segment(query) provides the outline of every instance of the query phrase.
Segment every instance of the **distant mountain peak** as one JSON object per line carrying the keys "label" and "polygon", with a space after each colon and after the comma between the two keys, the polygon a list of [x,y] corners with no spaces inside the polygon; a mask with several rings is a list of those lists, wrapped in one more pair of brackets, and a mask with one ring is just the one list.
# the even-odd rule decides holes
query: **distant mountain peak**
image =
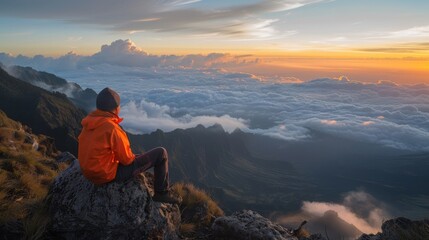
{"label": "distant mountain peak", "polygon": [[43,134],[54,138],[56,142],[56,146],[61,150],[67,150],[77,154],[77,137],[81,128],[80,122],[85,115],[84,111],[76,107],[65,95],[57,93],[52,93],[9,75],[4,69],[0,69],[0,108],[11,118],[31,127],[34,132],[38,134]]}
{"label": "distant mountain peak", "polygon": [[88,88],[84,90],[81,87],[81,86],[75,83],[71,83],[64,79],[53,74],[42,71],[38,71],[30,67],[14,66],[9,66],[11,67],[4,68],[8,73],[10,75],[21,80],[29,83],[33,85],[44,89],[51,92],[59,92],[66,95],[76,106],[88,112],[89,112],[95,109],[95,101],[97,94],[94,90]]}

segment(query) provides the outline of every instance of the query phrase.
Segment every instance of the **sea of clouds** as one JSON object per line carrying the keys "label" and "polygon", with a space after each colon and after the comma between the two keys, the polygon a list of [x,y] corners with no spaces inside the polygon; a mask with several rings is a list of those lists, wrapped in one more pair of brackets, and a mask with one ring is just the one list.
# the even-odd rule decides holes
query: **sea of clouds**
{"label": "sea of clouds", "polygon": [[[310,222],[312,222],[321,217],[328,211],[333,211],[337,213],[339,218],[350,224],[352,224],[360,231],[367,234],[380,232],[383,222],[391,218],[390,214],[387,212],[385,204],[375,198],[370,194],[361,190],[347,192],[343,196],[342,202],[338,203],[328,202],[323,202],[303,201],[302,206],[299,212],[294,214],[279,216],[275,217],[275,221],[282,224],[288,225],[296,223],[297,220],[301,221],[305,219]],[[351,239],[355,239],[360,236],[356,236]],[[340,225],[335,227],[340,228]],[[348,230],[342,229],[346,232]]]}
{"label": "sea of clouds", "polygon": [[108,86],[118,91],[122,98],[121,115],[124,119],[123,125],[128,130],[135,133],[147,133],[159,129],[169,131],[179,128],[189,128],[201,124],[207,126],[219,123],[229,132],[239,128],[245,131],[290,140],[303,140],[311,137],[311,131],[315,130],[339,136],[383,145],[395,148],[416,151],[429,151],[429,85],[398,85],[391,82],[363,83],[364,79],[350,80],[346,77],[317,79],[307,82],[292,81],[286,82],[245,73],[230,72],[222,69],[229,66],[258,64],[258,59],[247,56],[237,56],[215,53],[207,55],[150,55],[136,46],[129,40],[118,40],[109,45],[103,45],[99,52],[91,56],[81,56],[71,53],[58,58],[40,56],[30,57],[0,54],[0,62],[6,65],[32,66],[38,70],[45,70],[71,81],[98,91]]}

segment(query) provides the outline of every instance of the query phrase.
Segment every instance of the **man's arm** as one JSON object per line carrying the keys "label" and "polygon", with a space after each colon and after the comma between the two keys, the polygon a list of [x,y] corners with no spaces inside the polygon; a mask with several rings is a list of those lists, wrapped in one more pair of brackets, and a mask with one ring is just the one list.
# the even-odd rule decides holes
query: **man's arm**
{"label": "man's arm", "polygon": [[135,156],[132,152],[128,138],[125,132],[118,128],[113,130],[111,140],[111,146],[116,158],[120,163],[124,165],[128,165],[132,163],[135,158]]}

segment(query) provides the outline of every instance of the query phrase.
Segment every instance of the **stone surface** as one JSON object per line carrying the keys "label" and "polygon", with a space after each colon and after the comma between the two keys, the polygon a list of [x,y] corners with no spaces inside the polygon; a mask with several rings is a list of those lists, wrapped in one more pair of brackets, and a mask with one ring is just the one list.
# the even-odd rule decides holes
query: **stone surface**
{"label": "stone surface", "polygon": [[308,237],[299,238],[299,240],[328,240],[319,233],[318,234],[314,234]]}
{"label": "stone surface", "polygon": [[279,225],[273,223],[269,220],[265,218],[257,213],[250,210],[241,210],[243,211],[237,212],[230,216],[220,217],[215,220],[212,226],[213,235],[215,239],[234,239],[238,240],[242,239],[263,240],[269,239],[276,240],[297,240],[297,238],[291,235],[289,230]]}
{"label": "stone surface", "polygon": [[74,155],[69,152],[62,152],[56,157],[56,161],[59,163],[66,163],[70,164],[76,159]]}
{"label": "stone surface", "polygon": [[74,160],[71,166],[60,174],[53,183],[48,195],[52,220],[51,230],[57,237],[67,239],[178,239],[178,227],[180,223],[180,212],[177,205],[153,202],[150,196],[150,185],[147,178],[141,175],[141,179],[133,179],[126,182],[114,182],[99,186],[94,185],[82,175],[78,161]]}
{"label": "stone surface", "polygon": [[423,240],[429,239],[429,219],[422,220],[418,221],[413,221],[406,218],[400,217],[398,218],[389,220],[383,223],[382,228],[382,232],[377,234],[364,234],[357,240],[400,240],[404,239]]}

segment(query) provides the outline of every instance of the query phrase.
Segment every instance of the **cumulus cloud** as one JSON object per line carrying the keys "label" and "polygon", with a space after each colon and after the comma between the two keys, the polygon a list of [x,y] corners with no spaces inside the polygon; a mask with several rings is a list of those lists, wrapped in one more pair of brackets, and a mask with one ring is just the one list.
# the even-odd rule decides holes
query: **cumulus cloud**
{"label": "cumulus cloud", "polygon": [[80,64],[80,63],[85,57],[76,54],[72,52],[70,52],[58,58],[46,57],[42,55],[35,55],[34,57],[30,57],[21,55],[16,56],[6,53],[0,53],[0,62],[7,66],[16,65],[25,66],[29,66],[35,68],[39,70],[50,71],[58,71],[63,70],[76,69]]}
{"label": "cumulus cloud", "polygon": [[125,118],[123,123],[127,128],[127,130],[133,133],[152,132],[158,129],[161,129],[165,131],[171,131],[178,128],[184,129],[201,125],[208,127],[219,123],[226,131],[231,132],[238,128],[243,129],[247,128],[245,120],[238,118],[233,118],[228,115],[218,116],[199,116],[193,117],[189,115],[185,115],[178,118],[174,118],[170,116],[170,108],[167,106],[162,106],[142,100],[139,105],[133,101],[129,102],[121,108],[121,115]]}
{"label": "cumulus cloud", "polygon": [[272,20],[259,18],[265,13],[285,11],[301,7],[306,5],[323,1],[324,0],[291,0],[287,1],[265,0],[250,3],[215,9],[209,9],[193,7],[191,4],[199,1],[188,1],[166,0],[162,1],[150,0],[146,1],[130,0],[124,1],[102,0],[72,1],[58,0],[54,2],[46,0],[37,1],[25,0],[8,1],[2,0],[1,4],[0,15],[12,17],[61,20],[77,24],[93,24],[115,31],[127,31],[132,32],[136,31],[177,32],[183,32],[221,35],[225,36],[241,37],[246,36],[259,38],[270,37],[275,33],[272,27]]}
{"label": "cumulus cloud", "polygon": [[28,57],[21,55],[15,56],[5,53],[0,53],[0,62],[6,65],[17,65],[30,66],[40,70],[52,71],[80,69],[85,68],[90,68],[95,65],[107,64],[111,65],[129,67],[163,67],[204,68],[213,67],[220,68],[230,66],[237,66],[257,63],[259,59],[249,56],[235,56],[224,53],[211,53],[206,55],[198,54],[182,55],[184,56],[174,55],[150,55],[137,46],[130,39],[124,40],[117,40],[108,45],[102,45],[100,51],[90,56],[81,56],[71,52],[58,58],[46,57],[41,55],[37,55],[33,57]]}
{"label": "cumulus cloud", "polygon": [[338,217],[358,228],[361,231],[365,233],[376,233],[380,231],[383,221],[389,218],[387,211],[383,209],[383,203],[380,202],[371,195],[363,191],[354,191],[347,194],[344,198],[342,203],[316,202],[304,201],[301,210],[304,212],[316,217],[320,217],[327,211],[331,210],[337,213]]}
{"label": "cumulus cloud", "polygon": [[[376,233],[380,231],[383,221],[390,218],[390,216],[386,209],[385,204],[375,198],[371,195],[363,191],[353,191],[345,194],[342,203],[304,201],[301,208],[301,212],[297,214],[285,216],[278,216],[276,220],[278,222],[286,225],[294,223],[298,219],[305,219],[311,224],[307,227],[320,230],[322,226],[317,226],[317,224],[329,224],[320,220],[327,212],[332,211],[336,213],[339,218],[349,224],[353,224],[357,229],[364,233]],[[342,233],[349,235],[349,236],[354,234],[348,228],[340,229],[342,227],[338,225],[336,230],[341,231],[348,231],[348,233]],[[351,236],[354,239],[360,236]]]}

